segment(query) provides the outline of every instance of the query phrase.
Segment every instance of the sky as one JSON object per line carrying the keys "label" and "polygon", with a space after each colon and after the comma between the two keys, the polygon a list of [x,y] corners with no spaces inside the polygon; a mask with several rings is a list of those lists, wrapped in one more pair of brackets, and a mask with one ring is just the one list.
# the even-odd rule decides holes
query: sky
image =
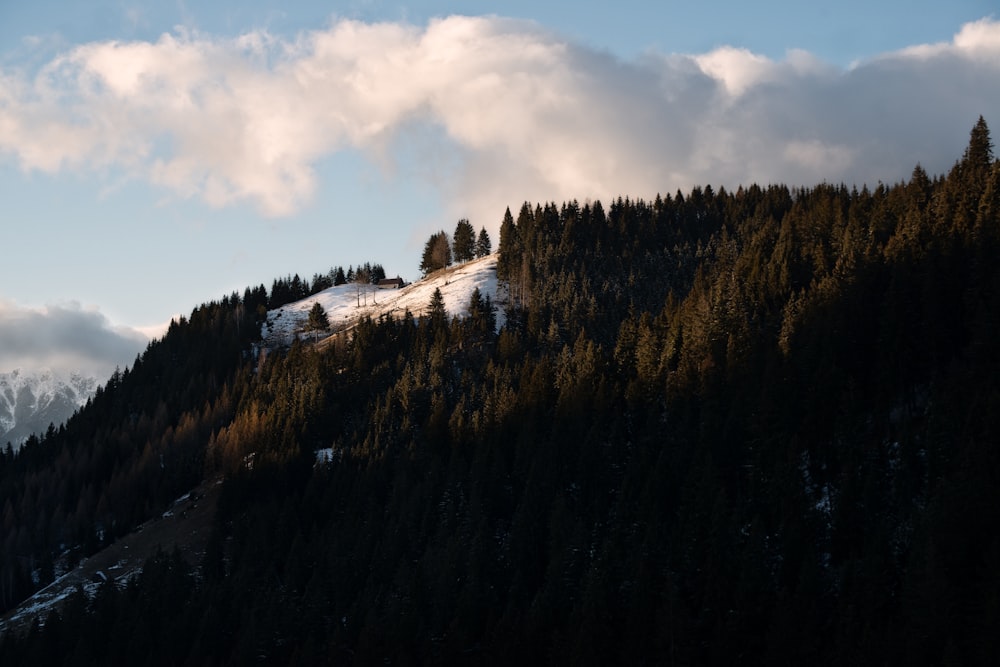
{"label": "sky", "polygon": [[892,183],[906,179],[919,162],[930,174],[944,173],[959,158],[978,117],[1000,125],[1000,22],[994,0],[792,2],[521,1],[329,2],[217,2],[0,0],[0,368],[67,368],[103,375],[128,364],[174,318],[209,300],[296,273],[303,277],[369,261],[413,281],[427,237],[440,229],[451,233],[460,217],[496,237],[505,208],[531,202],[653,197],[706,184],[734,189],[741,184]]}

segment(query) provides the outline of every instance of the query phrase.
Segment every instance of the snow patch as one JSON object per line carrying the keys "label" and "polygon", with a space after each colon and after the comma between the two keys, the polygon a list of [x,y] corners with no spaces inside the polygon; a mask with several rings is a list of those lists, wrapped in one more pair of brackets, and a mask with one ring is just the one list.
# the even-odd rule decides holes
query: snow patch
{"label": "snow patch", "polygon": [[15,448],[22,444],[31,433],[42,434],[50,424],[60,425],[92,397],[98,385],[96,378],[87,377],[78,373],[65,374],[47,370],[31,372],[16,369],[12,371],[0,373],[0,445],[10,440]]}
{"label": "snow patch", "polygon": [[496,310],[498,328],[503,325],[505,315],[498,297],[498,283],[496,269],[498,254],[494,254],[446,269],[399,289],[378,289],[371,286],[362,294],[356,284],[348,284],[332,287],[304,299],[269,311],[262,329],[262,336],[266,345],[288,346],[298,337],[309,337],[302,333],[312,307],[318,302],[326,312],[333,332],[346,330],[364,316],[375,318],[385,315],[401,318],[408,309],[415,318],[426,311],[435,289],[440,289],[449,317],[465,317],[468,313],[468,305],[474,290],[478,288],[483,299],[489,296]]}

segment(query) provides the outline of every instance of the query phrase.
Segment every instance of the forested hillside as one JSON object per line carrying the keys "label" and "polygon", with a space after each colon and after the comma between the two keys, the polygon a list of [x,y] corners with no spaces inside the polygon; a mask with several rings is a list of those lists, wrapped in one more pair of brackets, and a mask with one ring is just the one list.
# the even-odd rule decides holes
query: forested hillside
{"label": "forested hillside", "polygon": [[[0,502],[3,506],[0,603],[9,607],[32,590],[31,571],[51,579],[52,556],[64,547],[86,555],[206,478],[226,479],[205,560],[191,566],[165,546],[124,590],[108,583],[92,600],[81,594],[26,633],[0,639],[0,664],[422,664],[995,664],[1000,653],[1000,373],[1000,171],[982,118],[950,173],[932,178],[917,165],[909,182],[859,189],[839,185],[742,187],[732,192],[705,186],[648,200],[530,205],[502,217],[497,271],[510,296],[500,331],[482,299],[460,320],[438,307],[421,317],[369,319],[323,348],[298,343],[259,362],[253,351],[269,297],[262,286],[198,308],[112,381],[67,426],[0,458]],[[323,447],[334,454],[319,465],[313,452]]]}

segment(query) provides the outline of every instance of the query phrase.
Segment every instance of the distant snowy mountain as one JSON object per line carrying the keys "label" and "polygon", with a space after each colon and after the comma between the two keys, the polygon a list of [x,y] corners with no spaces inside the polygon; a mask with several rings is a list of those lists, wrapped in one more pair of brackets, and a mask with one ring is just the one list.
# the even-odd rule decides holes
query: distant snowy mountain
{"label": "distant snowy mountain", "polygon": [[15,370],[0,373],[0,447],[10,441],[17,449],[32,433],[43,434],[50,424],[60,425],[92,396],[98,385],[98,379],[77,374],[63,375],[51,371],[29,372]]}
{"label": "distant snowy mountain", "polygon": [[366,315],[376,318],[384,314],[401,317],[408,309],[413,316],[419,316],[427,309],[435,289],[440,289],[449,317],[465,316],[474,290],[478,288],[483,299],[489,296],[497,310],[497,327],[503,326],[505,296],[498,294],[499,287],[496,274],[497,253],[485,257],[438,271],[423,279],[397,289],[381,289],[371,285],[361,286],[351,283],[329,288],[302,300],[269,311],[262,332],[265,342],[270,345],[289,345],[301,332],[308,319],[309,311],[318,301],[328,315],[332,332],[352,326],[360,318]]}

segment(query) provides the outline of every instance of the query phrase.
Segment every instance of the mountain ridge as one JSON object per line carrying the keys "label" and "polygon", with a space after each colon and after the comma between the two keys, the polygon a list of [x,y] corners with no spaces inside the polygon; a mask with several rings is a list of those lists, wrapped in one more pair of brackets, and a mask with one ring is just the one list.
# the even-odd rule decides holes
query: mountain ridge
{"label": "mountain ridge", "polygon": [[[106,572],[121,586],[137,574],[146,559],[153,556],[161,541],[180,545],[191,565],[196,565],[204,555],[204,541],[211,523],[221,479],[212,478],[187,491],[161,516],[155,516],[92,556],[68,567],[66,553],[57,560],[55,571],[57,579],[0,617],[0,638],[8,629],[25,629],[33,617],[44,618],[53,610],[60,608],[71,595],[76,586],[82,586],[88,596],[93,597]],[[401,317],[408,309],[415,318],[426,312],[435,289],[441,291],[448,317],[468,316],[468,302],[475,290],[480,289],[482,299],[488,297],[497,305],[503,304],[505,290],[496,277],[497,258],[495,254],[440,269],[398,289],[380,290],[373,285],[343,284],[270,310],[261,326],[262,344],[266,347],[286,347],[301,333],[312,305],[318,302],[332,315],[330,336],[355,326],[362,319],[390,315]],[[0,375],[0,393],[15,394],[34,391],[36,403],[65,394],[69,385],[86,389],[86,396],[81,395],[81,406],[97,389],[97,380],[74,373],[62,376],[47,370],[34,374],[15,371]],[[199,521],[160,522],[173,517],[174,508],[185,504],[184,516],[200,504]],[[212,502],[190,503],[190,497],[207,498]],[[501,324],[505,315],[501,307],[496,310],[497,319]],[[317,462],[324,461],[323,452],[317,452]],[[48,427],[46,423],[36,431],[40,434]],[[158,528],[155,532],[148,529],[152,524]],[[15,447],[28,438],[27,433]]]}
{"label": "mountain ridge", "polygon": [[308,301],[279,314],[292,340],[257,356],[272,301],[261,286],[198,307],[107,385],[61,429],[0,458],[4,529],[0,565],[0,609],[11,609],[64,571],[53,558],[65,552],[68,568],[158,517],[184,521],[191,488],[221,478],[217,508],[197,563],[158,549],[126,587],[112,581],[0,640],[2,664],[162,664],[545,664],[997,664],[997,601],[998,450],[1000,302],[1000,168],[981,120],[960,163],[946,176],[932,180],[918,166],[909,182],[880,188],[752,186],[732,192],[704,187],[650,201],[524,206],[502,222],[496,276],[512,296],[499,332],[488,300],[473,288],[465,319],[446,312],[443,287],[459,286],[458,271],[437,275],[426,315],[365,317],[356,288],[348,324],[322,345],[301,324]]}
{"label": "mountain ridge", "polygon": [[75,372],[60,372],[49,369],[34,371],[16,370],[0,373],[0,444],[10,443],[16,449],[32,435],[44,433],[50,424],[59,426],[92,397],[99,383],[95,377]]}

